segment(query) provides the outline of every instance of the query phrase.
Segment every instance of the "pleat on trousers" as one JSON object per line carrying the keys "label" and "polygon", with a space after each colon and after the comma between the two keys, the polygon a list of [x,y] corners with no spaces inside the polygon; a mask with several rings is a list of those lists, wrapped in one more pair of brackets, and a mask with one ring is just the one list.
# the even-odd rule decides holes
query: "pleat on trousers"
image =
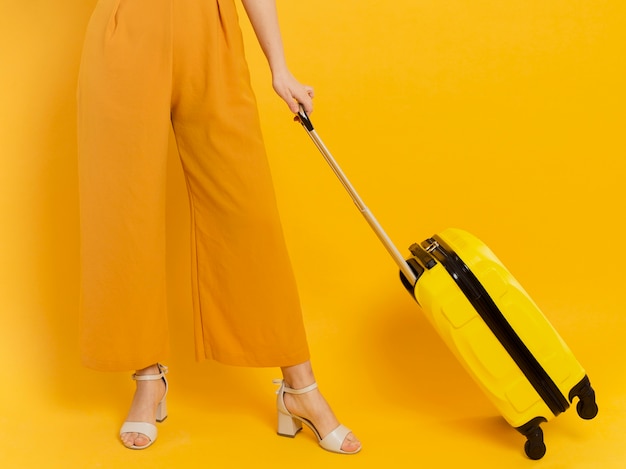
{"label": "pleat on trousers", "polygon": [[168,313],[166,306],[165,194],[168,139],[172,125],[186,181],[191,209],[192,287],[196,358],[211,358],[226,364],[249,366],[284,366],[303,363],[309,356],[298,293],[283,234],[244,52],[234,0],[99,0],[88,25],[80,68],[78,92],[78,135],[81,248],[80,344],[83,363],[92,369],[114,371],[139,369],[167,358],[169,351],[168,315],[172,319],[185,312]]}

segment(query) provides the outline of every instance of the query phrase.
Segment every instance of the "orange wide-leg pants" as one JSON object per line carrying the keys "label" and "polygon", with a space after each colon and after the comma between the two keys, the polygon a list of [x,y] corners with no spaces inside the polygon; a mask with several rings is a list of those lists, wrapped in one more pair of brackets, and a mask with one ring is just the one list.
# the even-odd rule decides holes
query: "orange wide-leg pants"
{"label": "orange wide-leg pants", "polygon": [[197,358],[212,358],[226,364],[254,366],[288,366],[308,361],[309,355],[297,290],[282,231],[238,23],[237,12],[232,0],[99,0],[87,29],[80,71],[78,92],[79,176],[81,231],[81,261],[80,340],[83,363],[91,368],[107,371],[139,369],[166,358],[169,350],[166,287],[165,192],[168,137],[173,128],[189,194],[191,213],[192,259],[192,287]]}

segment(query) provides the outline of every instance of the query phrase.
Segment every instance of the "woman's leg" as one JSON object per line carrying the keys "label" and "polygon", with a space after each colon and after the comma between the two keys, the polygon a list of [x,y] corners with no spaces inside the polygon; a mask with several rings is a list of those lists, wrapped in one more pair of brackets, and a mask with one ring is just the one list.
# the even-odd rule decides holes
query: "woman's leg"
{"label": "woman's leg", "polygon": [[[138,369],[137,374],[158,374],[156,365],[148,365],[164,359],[168,352],[168,337],[165,289],[165,172],[170,124],[171,65],[170,0],[100,0],[95,8],[86,35],[79,79],[78,100],[79,179],[81,226],[81,271],[80,336],[82,360],[87,367],[103,371],[122,371]],[[154,424],[156,407],[164,392],[164,380],[137,382],[137,389],[129,413],[129,421]],[[125,434],[121,436],[126,445],[145,446],[149,441],[145,435]]]}
{"label": "woman's leg", "polygon": [[[285,405],[292,414],[305,418],[313,423],[322,438],[339,426],[339,423],[332,410],[318,389],[317,389],[301,394],[293,394],[285,393],[284,397]],[[314,383],[315,379],[310,360],[298,365],[285,367],[281,368],[285,384],[289,387],[295,389],[302,389]],[[346,437],[341,447],[342,450],[351,453],[359,449],[361,445],[359,440],[355,437],[353,433],[349,433]]]}
{"label": "woman's leg", "polygon": [[[164,397],[166,390],[165,382],[161,379],[155,380],[136,380],[136,389],[126,421],[131,422],[144,422],[156,425],[156,414],[158,405]],[[122,433],[120,436],[124,445],[128,447],[137,447],[141,448],[150,444],[150,440],[145,434],[133,432],[131,433]],[[136,376],[153,375],[158,375],[161,371],[156,363],[141,370],[136,371]]]}
{"label": "woman's leg", "polygon": [[168,352],[168,334],[165,289],[165,199],[167,151],[170,128],[171,62],[171,39],[168,30],[170,0],[101,0],[97,5],[86,33],[78,86],[78,160],[81,251],[80,340],[82,361],[89,368],[104,371],[123,371],[143,368],[164,358]]}
{"label": "woman's leg", "polygon": [[174,64],[172,102],[172,122],[187,184],[191,209],[192,257],[192,280],[197,358],[212,358],[222,363],[243,366],[274,366],[284,363],[301,363],[309,358],[297,289],[282,231],[269,164],[266,155],[254,96],[251,88],[235,4],[231,0],[209,1],[180,0],[174,3]]}

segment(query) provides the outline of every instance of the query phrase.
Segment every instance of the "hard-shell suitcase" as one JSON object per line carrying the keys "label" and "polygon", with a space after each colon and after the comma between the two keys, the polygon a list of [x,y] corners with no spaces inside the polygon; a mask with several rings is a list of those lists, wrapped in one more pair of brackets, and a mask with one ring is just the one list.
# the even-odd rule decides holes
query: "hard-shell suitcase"
{"label": "hard-shell suitcase", "polygon": [[361,212],[399,266],[401,280],[447,345],[509,423],[527,438],[524,449],[530,459],[541,459],[546,451],[541,424],[564,412],[577,397],[577,413],[584,419],[593,419],[598,411],[594,391],[583,368],[554,328],[526,292],[487,246],[471,234],[458,229],[448,229],[410,247],[411,256],[406,258],[400,253],[361,199],[316,132],[308,116],[301,107],[298,117],[300,122],[346,189]]}

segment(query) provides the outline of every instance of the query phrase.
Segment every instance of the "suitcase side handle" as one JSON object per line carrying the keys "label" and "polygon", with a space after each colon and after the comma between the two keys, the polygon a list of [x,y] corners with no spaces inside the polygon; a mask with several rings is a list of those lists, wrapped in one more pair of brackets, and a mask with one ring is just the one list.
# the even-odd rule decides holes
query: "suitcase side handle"
{"label": "suitcase side handle", "polygon": [[417,276],[371,212],[367,207],[329,151],[315,130],[313,125],[309,117],[302,106],[300,106],[297,119],[302,125],[331,168],[351,197],[355,204],[399,267],[402,273],[411,286],[415,285],[417,281]]}

